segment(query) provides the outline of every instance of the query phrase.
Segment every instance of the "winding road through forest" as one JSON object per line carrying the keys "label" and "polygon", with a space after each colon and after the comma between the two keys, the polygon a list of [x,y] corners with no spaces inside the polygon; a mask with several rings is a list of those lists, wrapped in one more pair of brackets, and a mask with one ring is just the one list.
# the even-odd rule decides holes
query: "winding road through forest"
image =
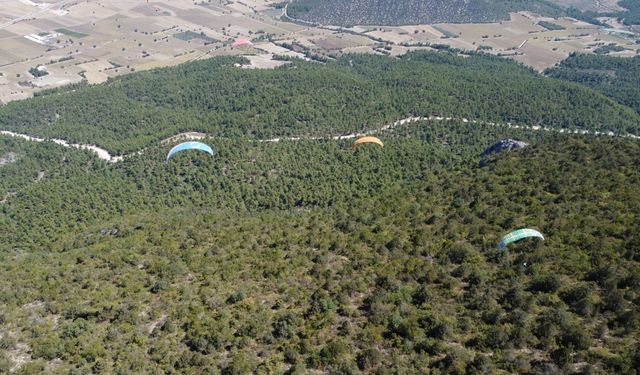
{"label": "winding road through forest", "polygon": [[[582,130],[559,129],[539,126],[516,125],[509,122],[505,123],[500,123],[471,120],[464,118],[431,116],[427,117],[408,117],[380,127],[371,129],[365,132],[326,136],[311,136],[283,137],[257,140],[257,142],[264,143],[274,143],[282,141],[321,140],[345,140],[367,135],[374,135],[387,131],[391,131],[397,127],[419,121],[458,121],[466,123],[535,131],[544,131],[560,133],[615,137],[622,138],[640,139],[640,136],[629,134],[624,135],[616,134],[611,131],[605,132]],[[8,131],[1,130],[0,135],[16,137],[31,141],[38,142],[50,141],[65,147],[89,150],[97,154],[99,158],[108,162],[113,163],[121,161],[125,158],[141,154],[144,149],[125,155],[113,155],[107,150],[94,145],[78,144],[55,138],[49,139]],[[165,143],[174,142],[178,140],[197,140],[207,138],[208,134],[197,132],[186,132],[172,136],[160,142]]]}

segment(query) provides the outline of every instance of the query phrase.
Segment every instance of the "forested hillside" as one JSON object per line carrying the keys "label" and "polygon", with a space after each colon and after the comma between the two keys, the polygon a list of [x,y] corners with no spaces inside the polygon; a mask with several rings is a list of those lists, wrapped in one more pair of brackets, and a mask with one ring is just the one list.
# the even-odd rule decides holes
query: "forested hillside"
{"label": "forested hillside", "polygon": [[[263,143],[244,140],[212,139],[205,140],[216,150],[215,160],[200,154],[176,158],[168,165],[161,163],[169,147],[157,145],[140,155],[113,166],[79,152],[52,145],[46,152],[49,159],[59,161],[50,168],[32,168],[28,142],[13,139],[0,148],[0,153],[15,152],[21,158],[5,170],[0,168],[1,177],[7,187],[0,194],[18,193],[0,208],[4,233],[12,233],[0,239],[1,246],[26,251],[52,246],[68,232],[78,230],[88,224],[120,214],[182,205],[256,211],[267,209],[304,209],[314,207],[327,207],[365,197],[395,185],[421,178],[438,170],[448,170],[478,164],[481,151],[497,139],[516,136],[531,142],[553,137],[545,133],[451,122],[437,123],[424,121],[380,135],[391,153],[365,148],[354,154],[350,147],[352,141],[284,141],[277,143]],[[37,173],[45,170],[45,178],[35,184]]]}
{"label": "forested hillside", "polygon": [[509,12],[524,10],[530,10],[540,14],[555,16],[561,15],[562,9],[548,2],[536,0],[518,0],[514,1],[496,0],[457,0],[453,1],[447,0],[346,0],[294,0],[288,7],[288,16],[324,24],[350,26],[357,25],[391,25],[414,24],[488,22],[500,21],[509,18]]}
{"label": "forested hillside", "polygon": [[632,108],[640,114],[640,56],[629,58],[584,54],[573,54],[558,66],[547,70],[544,74],[559,79],[579,83],[599,91],[622,104]]}
{"label": "forested hillside", "polygon": [[542,0],[386,0],[293,0],[288,7],[288,15],[293,18],[322,24],[346,26],[363,25],[401,25],[414,24],[494,22],[509,19],[509,12],[529,11],[542,15],[556,17],[568,16],[595,24],[601,24],[597,18],[606,16],[619,18],[627,25],[640,25],[640,3],[635,0],[622,0],[618,3],[624,10],[613,12],[601,13],[563,6],[562,2]]}
{"label": "forested hillside", "polygon": [[633,0],[620,0],[618,3],[619,6],[623,7],[627,10],[622,12],[618,15],[622,20],[624,24],[629,25],[640,25],[640,2]]}
{"label": "forested hillside", "polygon": [[[46,92],[41,97],[0,107],[0,129],[64,139],[133,154],[116,163],[107,163],[89,151],[0,135],[0,374],[480,374],[635,374],[640,365],[640,147],[638,140],[508,127],[506,123],[638,133],[639,115],[632,109],[581,84],[543,77],[514,63],[481,55],[461,57],[446,53],[412,53],[400,59],[351,55],[323,65],[298,61],[270,72],[237,69],[234,58],[220,58],[124,76],[97,86],[78,85]],[[216,155],[186,150],[164,163],[166,153],[177,143],[159,141],[183,131],[202,131]],[[338,140],[332,136],[375,128],[410,115],[442,118],[400,124],[375,133],[385,145],[364,144],[352,150],[353,138]],[[504,234],[526,226],[543,232],[545,240],[525,239],[499,251],[496,246]],[[507,137],[528,143],[528,147],[480,158],[484,149]],[[288,135],[293,139],[267,140]]]}
{"label": "forested hillside", "polygon": [[[285,143],[253,146],[218,143],[219,158],[182,155],[171,166],[162,166],[160,151],[112,169],[70,160],[78,169],[35,185],[2,207],[4,218],[32,221],[20,230],[38,240],[40,227],[57,236],[46,247],[33,251],[19,246],[3,252],[0,267],[0,371],[8,371],[17,355],[27,358],[17,373],[148,373],[301,374],[310,371],[337,374],[408,372],[466,374],[506,372],[527,374],[585,372],[632,375],[640,363],[640,278],[638,222],[640,215],[640,145],[630,140],[515,135],[536,145],[494,158],[486,168],[477,167],[477,151],[505,133],[453,124],[435,128],[423,122],[398,132],[382,149],[370,147],[351,152],[347,144]],[[546,235],[545,242],[525,241],[498,252],[495,245],[503,233],[522,226],[536,227]],[[112,217],[70,225],[78,214]],[[46,219],[62,221],[47,227]]]}
{"label": "forested hillside", "polygon": [[596,92],[581,86],[541,77],[530,70],[500,58],[481,55],[462,57],[447,53],[421,52],[405,55],[400,59],[363,55],[348,55],[324,65],[298,61],[275,70],[245,70],[234,67],[235,58],[219,58],[124,76],[99,86],[70,88],[51,92],[27,102],[13,102],[0,109],[0,128],[39,136],[60,138],[84,144],[96,144],[118,154],[136,151],[183,131],[202,131],[215,137],[264,139],[271,137],[338,134],[383,125],[411,115],[428,116],[435,113],[458,118],[548,126],[558,128],[580,128],[639,134],[640,115]]}

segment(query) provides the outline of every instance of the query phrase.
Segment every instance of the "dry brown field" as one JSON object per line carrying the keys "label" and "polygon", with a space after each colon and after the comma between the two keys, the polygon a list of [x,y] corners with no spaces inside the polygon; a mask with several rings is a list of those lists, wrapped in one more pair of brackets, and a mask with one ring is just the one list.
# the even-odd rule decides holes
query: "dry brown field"
{"label": "dry brown field", "polygon": [[[633,56],[640,50],[640,46],[636,41],[640,38],[640,34],[635,38],[627,38],[605,31],[594,25],[568,18],[554,19],[535,15],[528,12],[512,13],[510,20],[497,23],[475,24],[455,24],[419,25],[396,27],[355,27],[351,30],[365,33],[393,44],[413,47],[429,44],[444,44],[455,48],[467,50],[477,50],[482,47],[486,52],[511,58],[535,69],[541,71],[558,63],[574,52],[591,52],[596,44],[617,44],[627,49],[616,54],[622,56]],[[549,30],[539,25],[542,20],[562,26],[564,30]]]}
{"label": "dry brown field", "polygon": [[[0,103],[30,97],[36,91],[86,79],[88,83],[100,83],[111,77],[135,71],[173,65],[196,59],[228,54],[264,55],[251,65],[271,68],[280,62],[267,63],[275,51],[283,55],[287,52],[255,49],[231,49],[230,44],[238,37],[253,39],[260,44],[256,37],[269,35],[276,39],[295,38],[295,34],[304,28],[260,13],[271,8],[268,0],[226,1],[213,0],[203,6],[188,0],[113,0],[107,1],[89,0],[79,1],[75,0],[47,1],[12,0],[2,2],[0,13]],[[38,78],[32,76],[28,70],[41,65],[47,67],[48,75]],[[45,43],[37,39],[48,33],[51,39]],[[291,56],[301,56],[291,51]],[[62,63],[55,63],[61,59],[66,60]]]}

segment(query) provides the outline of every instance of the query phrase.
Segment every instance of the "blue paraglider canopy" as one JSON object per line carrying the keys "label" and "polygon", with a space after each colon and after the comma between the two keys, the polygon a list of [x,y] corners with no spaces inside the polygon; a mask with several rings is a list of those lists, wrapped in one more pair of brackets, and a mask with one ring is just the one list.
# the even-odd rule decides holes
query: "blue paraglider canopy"
{"label": "blue paraglider canopy", "polygon": [[168,163],[169,159],[174,155],[179,152],[187,150],[198,150],[206,152],[213,156],[214,152],[212,148],[204,143],[199,142],[195,142],[185,142],[177,145],[170,150],[165,159],[165,163]]}

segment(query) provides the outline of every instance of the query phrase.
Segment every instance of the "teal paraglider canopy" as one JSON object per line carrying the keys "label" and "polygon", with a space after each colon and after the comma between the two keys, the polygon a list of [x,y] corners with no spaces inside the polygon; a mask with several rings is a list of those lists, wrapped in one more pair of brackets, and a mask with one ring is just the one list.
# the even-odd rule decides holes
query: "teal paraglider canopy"
{"label": "teal paraglider canopy", "polygon": [[168,163],[169,159],[174,155],[179,152],[187,150],[199,150],[208,153],[213,156],[214,152],[211,147],[201,142],[195,142],[185,142],[177,145],[170,150],[165,159],[165,163]]}
{"label": "teal paraglider canopy", "polygon": [[503,237],[498,245],[498,249],[503,249],[509,244],[520,240],[525,238],[532,237],[536,237],[544,240],[544,236],[536,230],[527,228],[519,229],[512,232],[508,234]]}

